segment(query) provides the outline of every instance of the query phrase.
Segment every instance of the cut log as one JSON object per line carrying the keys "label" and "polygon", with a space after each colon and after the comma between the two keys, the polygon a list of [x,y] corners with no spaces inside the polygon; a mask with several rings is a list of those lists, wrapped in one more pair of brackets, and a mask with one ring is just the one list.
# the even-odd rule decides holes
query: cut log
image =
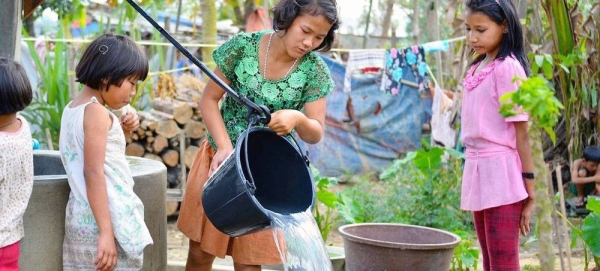
{"label": "cut log", "polygon": [[166,216],[170,216],[175,215],[177,211],[179,206],[179,202],[177,201],[166,201]]}
{"label": "cut log", "polygon": [[152,142],[153,146],[153,152],[155,153],[159,153],[163,151],[167,146],[168,148],[169,143],[168,139],[161,135],[157,135],[154,139],[154,142]]}
{"label": "cut log", "polygon": [[158,120],[173,120],[174,118],[175,117],[171,114],[161,111],[155,109],[151,109],[150,111],[154,117],[155,116]]}
{"label": "cut log", "polygon": [[151,153],[147,153],[143,155],[143,158],[145,158],[158,161],[162,163],[163,162],[161,157],[155,154]]}
{"label": "cut log", "polygon": [[205,126],[202,122],[191,120],[185,124],[184,129],[186,136],[192,139],[198,139],[204,137],[206,133],[206,128]]}
{"label": "cut log", "polygon": [[137,113],[140,120],[140,128],[141,126],[142,128],[142,124],[141,123],[144,121],[148,122],[146,123],[156,122],[157,120],[150,112],[144,111],[138,111]]}
{"label": "cut log", "polygon": [[138,143],[134,142],[127,144],[126,149],[125,151],[126,155],[131,156],[142,157],[144,154],[145,153],[144,146]]}
{"label": "cut log", "polygon": [[[181,142],[181,141],[178,136],[173,138],[169,139],[169,144],[170,148],[179,149]],[[190,138],[186,137],[185,138],[184,146],[189,146],[190,144]]]}
{"label": "cut log", "polygon": [[169,149],[165,151],[161,156],[165,165],[166,165],[170,167],[176,167],[179,162],[179,153],[175,150]]}
{"label": "cut log", "polygon": [[163,120],[158,122],[158,126],[156,128],[156,133],[168,139],[170,139],[176,136],[180,131],[180,129],[175,121],[171,120]]}
{"label": "cut log", "polygon": [[190,168],[192,164],[194,158],[196,154],[199,149],[199,147],[191,145],[192,146],[188,146],[185,151],[185,164],[187,168]]}
{"label": "cut log", "polygon": [[167,114],[171,115],[176,122],[180,124],[184,124],[193,117],[194,111],[190,105],[186,102],[176,100],[164,99],[153,99],[153,109]]}
{"label": "cut log", "polygon": [[150,130],[142,129],[138,129],[134,132],[139,136],[140,139],[145,137],[146,136],[146,132]]}
{"label": "cut log", "polygon": [[177,165],[174,167],[167,167],[167,176],[168,188],[172,188],[179,187],[181,180],[180,171],[180,167],[181,166]]}

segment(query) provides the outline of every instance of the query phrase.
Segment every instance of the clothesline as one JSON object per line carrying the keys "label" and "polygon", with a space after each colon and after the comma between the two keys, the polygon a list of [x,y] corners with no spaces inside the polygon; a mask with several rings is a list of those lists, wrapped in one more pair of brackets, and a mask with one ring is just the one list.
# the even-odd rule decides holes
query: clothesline
{"label": "clothesline", "polygon": [[[40,41],[50,42],[73,43],[89,43],[93,40],[85,39],[59,39],[49,38],[45,38]],[[138,44],[143,45],[166,46],[173,46],[173,44],[166,42],[159,42],[143,40],[135,41]],[[218,44],[211,44],[191,43],[181,43],[182,46],[187,47],[218,47]],[[23,37],[22,40],[27,41],[37,41],[37,38],[27,37]]]}
{"label": "clothesline", "polygon": [[[332,48],[331,51],[338,52],[350,52],[369,51],[384,51],[387,49],[352,49],[336,48]],[[440,42],[444,42],[451,43],[463,40],[467,39],[466,38],[466,36],[460,36],[462,37],[450,38],[452,39],[441,40],[420,44],[421,46],[425,46],[429,44],[439,43]],[[407,46],[405,47],[409,47],[411,46]]]}
{"label": "clothesline", "polygon": [[[40,41],[50,42],[73,43],[89,43],[93,40],[85,39],[63,39],[49,38],[45,38]],[[135,42],[141,45],[167,46],[172,46],[172,44],[167,42],[160,42],[141,40]],[[336,48],[332,48],[331,51],[336,52],[366,51],[375,51],[386,50],[384,49],[350,49]],[[218,44],[187,43],[180,44],[185,47],[218,47]],[[460,37],[444,40],[435,41],[422,44],[420,45],[434,44],[432,43],[443,42],[451,43],[454,42],[463,40],[467,37],[464,36]],[[22,37],[22,40],[27,41],[36,41],[38,38],[30,37]]]}

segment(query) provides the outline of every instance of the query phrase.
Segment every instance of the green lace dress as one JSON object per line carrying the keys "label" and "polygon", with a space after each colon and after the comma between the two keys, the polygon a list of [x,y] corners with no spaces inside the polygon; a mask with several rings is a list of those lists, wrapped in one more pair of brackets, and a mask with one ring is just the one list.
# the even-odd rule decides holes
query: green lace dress
{"label": "green lace dress", "polygon": [[[254,32],[252,33],[240,33],[214,51],[213,57],[217,65],[226,77],[231,80],[231,87],[238,93],[250,99],[255,103],[267,106],[272,113],[278,110],[285,109],[302,110],[305,103],[315,101],[330,93],[334,87],[334,83],[332,79],[328,68],[324,61],[314,52],[310,52],[302,58],[296,68],[287,76],[277,80],[264,79],[259,70],[259,43],[262,36],[265,32]],[[238,136],[248,128],[246,117],[248,110],[247,106],[227,97],[222,104],[221,111],[228,134],[234,146]],[[216,145],[209,134],[208,138],[212,147],[216,149]]]}

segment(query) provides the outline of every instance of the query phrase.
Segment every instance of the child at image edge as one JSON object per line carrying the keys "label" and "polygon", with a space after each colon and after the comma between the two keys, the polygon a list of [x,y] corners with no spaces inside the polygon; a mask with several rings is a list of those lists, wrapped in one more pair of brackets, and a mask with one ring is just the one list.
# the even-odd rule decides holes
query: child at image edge
{"label": "child at image edge", "polygon": [[514,4],[509,0],[466,0],[466,30],[467,40],[472,49],[472,55],[476,57],[468,70],[463,82],[464,87],[461,117],[462,140],[466,150],[466,160],[463,175],[461,198],[461,208],[473,212],[474,223],[482,254],[484,270],[520,270],[519,259],[519,232],[526,236],[530,231],[529,223],[535,208],[533,172],[534,168],[528,136],[528,114],[521,114],[513,117],[505,118],[498,112],[500,107],[499,98],[505,93],[517,90],[519,82],[512,82],[515,76],[525,78],[528,74],[528,66],[523,47],[523,34]]}
{"label": "child at image edge", "polygon": [[17,114],[29,105],[32,100],[32,89],[25,71],[21,65],[8,58],[0,57],[0,271],[18,271],[19,253],[19,244],[24,235],[23,217],[33,189],[33,162],[32,139],[29,124],[25,119]]}
{"label": "child at image edge", "polygon": [[574,160],[571,172],[571,178],[573,185],[571,185],[571,191],[577,195],[576,208],[585,208],[585,195],[598,195],[600,192],[600,169],[598,166],[600,162],[600,148],[593,146],[588,146],[583,151],[582,158]]}
{"label": "child at image edge", "polygon": [[76,68],[76,80],[83,85],[83,89],[65,108],[62,116],[59,147],[63,164],[66,170],[71,191],[66,210],[64,243],[63,248],[63,270],[138,270],[142,268],[144,248],[153,242],[144,220],[143,204],[133,191],[134,181],[125,154],[126,138],[139,124],[136,114],[126,114],[120,119],[105,107],[119,109],[129,104],[136,90],[136,81],[145,79],[148,72],[148,61],[142,49],[126,36],[110,34],[104,34],[93,41],[84,52]]}

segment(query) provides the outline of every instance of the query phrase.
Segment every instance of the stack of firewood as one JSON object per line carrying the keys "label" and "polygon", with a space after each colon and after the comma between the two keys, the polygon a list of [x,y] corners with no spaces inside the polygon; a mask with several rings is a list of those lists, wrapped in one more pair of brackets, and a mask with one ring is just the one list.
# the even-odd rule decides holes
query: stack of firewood
{"label": "stack of firewood", "polygon": [[[152,102],[152,108],[148,111],[139,111],[140,125],[139,129],[132,134],[130,141],[126,146],[126,155],[148,158],[163,162],[167,168],[169,187],[177,187],[182,178],[182,166],[186,166],[187,173],[200,143],[206,135],[206,128],[202,121],[202,117],[198,109],[198,102],[205,84],[198,78],[189,74],[182,74],[175,83],[176,91],[170,89],[166,95],[165,89],[159,88],[155,89]],[[173,82],[173,78],[169,75],[163,75],[156,86],[174,86],[170,83],[161,82],[161,80]]]}

